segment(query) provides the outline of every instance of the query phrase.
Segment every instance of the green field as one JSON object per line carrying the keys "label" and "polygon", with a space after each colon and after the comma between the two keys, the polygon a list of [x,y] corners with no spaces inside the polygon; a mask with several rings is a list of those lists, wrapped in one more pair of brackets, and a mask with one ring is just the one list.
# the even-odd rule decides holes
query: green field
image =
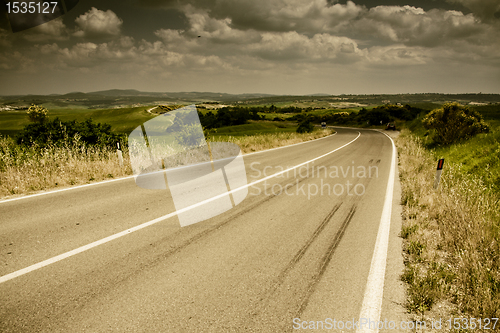
{"label": "green field", "polygon": [[[136,107],[115,109],[81,109],[83,108],[69,109],[59,108],[49,109],[49,119],[59,118],[63,121],[68,121],[75,120],[82,121],[91,117],[96,123],[107,123],[111,125],[113,130],[117,132],[128,134],[134,129],[141,124],[155,116],[145,111],[151,108],[151,106]],[[26,110],[22,111],[0,111],[0,134],[5,135],[13,136],[22,129],[30,122],[26,114]]]}
{"label": "green field", "polygon": [[[110,124],[115,132],[128,134],[139,125],[156,116],[149,113],[146,110],[152,107],[143,107],[95,110],[87,109],[55,109],[49,110],[49,118],[53,119],[57,117],[64,121],[75,120],[81,121],[90,118],[97,122]],[[218,128],[214,134],[218,136],[248,136],[258,134],[262,134],[282,132],[294,132],[297,124],[281,122],[261,121],[258,122],[252,121],[248,124]],[[13,136],[25,126],[30,123],[25,111],[2,111],[0,114],[0,134],[5,135]],[[272,114],[276,116],[280,116],[280,114]]]}
{"label": "green field", "polygon": [[[128,134],[135,128],[146,121],[156,116],[147,112],[154,105],[148,106],[102,109],[90,109],[79,106],[72,108],[63,108],[53,103],[43,103],[49,110],[49,118],[53,119],[57,117],[64,121],[75,120],[82,121],[91,117],[96,122],[110,124],[115,132]],[[223,135],[251,135],[257,133],[271,133],[279,128],[278,131],[292,131],[295,125],[285,125],[279,122],[257,124],[254,122],[249,124],[228,128],[219,128],[216,134]],[[29,123],[25,110],[20,111],[0,111],[0,134],[3,135],[13,136]],[[475,106],[473,107],[483,114],[484,118],[490,121],[496,120],[500,120],[500,104],[493,105]],[[361,107],[354,107],[343,109],[336,108],[316,109],[306,112],[309,114],[318,116],[341,112],[358,112]],[[258,113],[269,121],[278,118],[285,120],[295,115],[294,113]],[[411,105],[429,110],[439,107],[440,105],[430,102],[421,102],[419,103],[410,103]],[[290,106],[297,106],[297,103],[286,101],[275,103],[275,106],[281,107]],[[411,123],[407,123],[408,127],[422,135],[425,131]],[[216,114],[218,110],[210,110],[200,109],[202,113],[212,112]],[[320,107],[314,104],[307,105],[299,103],[301,107]]]}

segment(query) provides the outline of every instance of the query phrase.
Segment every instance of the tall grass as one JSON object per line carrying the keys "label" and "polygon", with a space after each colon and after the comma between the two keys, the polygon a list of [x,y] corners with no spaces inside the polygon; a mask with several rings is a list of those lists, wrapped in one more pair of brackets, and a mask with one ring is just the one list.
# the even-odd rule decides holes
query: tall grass
{"label": "tall grass", "polygon": [[[116,150],[104,147],[90,147],[77,140],[72,144],[66,144],[62,146],[50,145],[44,148],[35,145],[27,147],[17,145],[12,139],[0,136],[0,197],[4,197],[61,187],[84,184],[102,180],[121,177],[133,174],[130,158],[126,148],[123,153],[124,167],[120,166]],[[312,133],[299,134],[293,133],[256,134],[258,135],[237,137],[231,136],[208,137],[208,141],[232,142],[240,146],[244,153],[262,150],[297,143],[322,137],[331,134],[331,130],[317,130]],[[203,157],[202,152],[194,157],[192,153],[177,154],[174,162],[178,165],[188,164]],[[151,164],[150,159],[145,162]],[[169,160],[164,160],[167,165]]]}
{"label": "tall grass", "polygon": [[209,141],[214,142],[231,142],[237,144],[242,149],[243,153],[247,153],[289,145],[320,138],[332,134],[334,130],[328,129],[318,129],[310,133],[304,133],[300,134],[295,132],[281,132],[269,134],[257,134],[249,136],[220,136],[214,135],[209,137]]}
{"label": "tall grass", "polygon": [[415,314],[433,317],[437,312],[438,305],[448,304],[440,309],[448,308],[445,315],[481,318],[500,318],[500,229],[499,194],[483,181],[479,175],[463,172],[461,165],[447,160],[439,189],[434,191],[433,186],[438,156],[423,148],[421,140],[405,129],[396,141],[399,152],[401,181],[403,190],[402,201],[404,208],[404,221],[401,235],[405,240],[404,244],[406,268],[402,278],[408,285],[408,309]]}
{"label": "tall grass", "polygon": [[10,195],[21,194],[58,187],[81,184],[123,176],[131,174],[131,167],[126,157],[122,168],[120,166],[116,150],[104,147],[90,147],[78,141],[60,146],[50,145],[43,148],[33,145],[28,147],[16,145],[11,138],[0,137],[0,196],[4,197]]}

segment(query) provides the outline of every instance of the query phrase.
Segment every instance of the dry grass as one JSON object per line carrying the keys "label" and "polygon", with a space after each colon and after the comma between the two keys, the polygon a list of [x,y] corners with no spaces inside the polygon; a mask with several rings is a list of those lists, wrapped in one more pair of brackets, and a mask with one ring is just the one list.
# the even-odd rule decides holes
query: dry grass
{"label": "dry grass", "polygon": [[407,306],[411,313],[425,317],[446,316],[451,317],[500,318],[500,229],[499,196],[481,181],[479,176],[472,174],[464,174],[459,167],[448,161],[443,172],[439,189],[434,191],[433,185],[437,160],[431,153],[423,148],[419,139],[404,131],[396,141],[400,159],[400,173],[403,190],[404,220],[401,236],[405,239],[405,259],[406,269],[402,278],[408,285],[408,299]]}
{"label": "dry grass", "polygon": [[[121,177],[133,174],[128,151],[123,151],[124,166],[120,167],[118,157],[115,149],[92,147],[87,147],[83,144],[78,142],[60,147],[52,146],[41,148],[36,146],[26,147],[17,146],[11,139],[0,137],[0,197],[4,198],[9,196],[30,193],[38,191],[74,185],[79,185],[108,179]],[[331,134],[330,130],[319,130],[312,133],[299,134],[295,133],[259,134],[254,136],[234,137],[221,137],[211,138],[210,141],[216,141],[233,142],[240,146],[244,153],[297,143],[322,137]],[[204,152],[194,155],[191,151],[175,155],[177,165],[189,164],[198,159],[203,159]],[[140,171],[146,169],[146,165],[140,167]],[[151,165],[149,157],[145,163]]]}
{"label": "dry grass", "polygon": [[304,133],[300,134],[295,132],[284,132],[272,134],[258,134],[250,136],[213,136],[208,140],[212,141],[231,142],[237,144],[242,150],[244,154],[267,149],[293,144],[316,139],[327,136],[335,132],[330,129],[315,130],[311,133]]}
{"label": "dry grass", "polygon": [[115,149],[91,147],[87,147],[83,144],[78,142],[60,147],[52,146],[41,148],[36,146],[22,147],[15,145],[11,139],[0,138],[0,196],[4,197],[18,194],[22,194],[59,187],[89,183],[95,181],[125,176],[131,173],[131,168],[127,158],[124,158],[125,167],[120,167],[118,157]]}

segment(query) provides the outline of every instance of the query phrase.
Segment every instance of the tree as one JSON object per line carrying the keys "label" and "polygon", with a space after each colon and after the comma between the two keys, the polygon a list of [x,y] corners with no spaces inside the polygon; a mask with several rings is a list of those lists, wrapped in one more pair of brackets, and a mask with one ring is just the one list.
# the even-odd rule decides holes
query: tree
{"label": "tree", "polygon": [[424,127],[435,131],[434,140],[437,143],[448,145],[460,140],[470,138],[480,133],[485,133],[489,132],[489,126],[482,120],[482,116],[477,111],[466,106],[463,106],[455,102],[453,103],[445,103],[442,108],[436,109],[427,114],[422,121]]}
{"label": "tree", "polygon": [[31,104],[31,105],[28,110],[27,114],[30,120],[31,121],[35,123],[44,123],[48,118],[48,110],[42,106],[34,105],[36,104]]}

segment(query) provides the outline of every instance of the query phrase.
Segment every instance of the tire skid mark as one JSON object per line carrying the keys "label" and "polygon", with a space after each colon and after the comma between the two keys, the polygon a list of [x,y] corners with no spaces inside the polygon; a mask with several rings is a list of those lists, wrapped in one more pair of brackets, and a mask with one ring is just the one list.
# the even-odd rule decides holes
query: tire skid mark
{"label": "tire skid mark", "polygon": [[338,210],[342,204],[342,203],[335,205],[333,209],[329,213],[323,220],[316,230],[315,230],[313,234],[304,245],[296,254],[289,264],[285,268],[280,274],[278,278],[278,281],[282,282],[287,274],[296,264],[300,260],[311,245],[316,239],[330,221],[334,215]]}
{"label": "tire skid mark", "polygon": [[315,275],[309,285],[305,294],[305,296],[294,318],[299,318],[300,316],[307,306],[311,296],[314,292],[318,284],[326,270],[332,258],[335,251],[344,235],[345,231],[347,228],[355,213],[356,209],[356,205],[353,205],[350,210],[336,234],[321,261],[318,272]]}
{"label": "tire skid mark", "polygon": [[[114,280],[111,282],[109,287],[104,287],[100,290],[106,290],[114,288],[118,284],[129,279],[132,276],[144,270],[155,266],[159,262],[163,261],[178,253],[190,245],[215,232],[228,225],[238,217],[242,216],[274,198],[278,195],[271,194],[263,199],[258,201],[239,212],[235,215],[230,217],[187,239],[178,245],[164,252],[157,255],[151,260],[146,263],[142,263],[132,270],[128,270],[129,274],[122,275],[120,279]],[[176,232],[156,242],[157,243],[165,241],[169,239],[176,238],[182,231],[188,229],[182,229],[178,232]],[[91,295],[96,296],[99,294],[94,289],[88,293]],[[308,178],[301,178],[298,183],[300,183]],[[147,250],[150,246],[149,244],[143,248]]]}
{"label": "tire skid mark", "polygon": [[338,210],[342,204],[341,203],[334,206],[334,208],[330,211],[303,246],[295,255],[289,263],[285,267],[280,273],[275,282],[268,292],[270,294],[274,293],[279,286],[281,285],[291,269],[300,261],[306,252],[331,220],[334,215]]}
{"label": "tire skid mark", "polygon": [[[228,225],[237,218],[246,214],[258,207],[274,198],[279,197],[279,195],[272,194],[233,215],[201,232],[194,235],[178,245],[156,256],[151,260],[146,263],[139,264],[138,267],[132,270],[128,270],[129,273],[125,275],[121,275],[119,279],[113,279],[100,288],[101,292],[96,292],[96,288],[81,295],[81,298],[88,302],[92,299],[99,296],[103,292],[115,288],[117,284],[126,281],[136,274],[141,272],[145,269],[149,269],[158,263],[163,261],[178,253],[190,245],[215,232]],[[342,204],[339,204],[330,212],[328,220],[327,217],[317,229],[321,228],[321,230],[317,232],[316,238],[326,225],[329,220]],[[305,253],[307,249],[304,249],[299,258],[294,258],[295,263],[290,262],[286,273],[279,274],[284,279],[286,275]],[[165,241],[168,239],[175,238],[184,230],[189,230],[184,228],[156,242],[157,243]],[[303,177],[298,180],[298,184],[299,184],[312,177]],[[82,304],[75,309],[85,307],[85,302],[78,302]],[[282,184],[288,181],[288,178],[286,178],[278,183]],[[310,239],[308,247],[314,242]],[[143,247],[146,249],[151,245]],[[276,288],[280,285],[277,283]],[[298,257],[299,253],[295,255]]]}
{"label": "tire skid mark", "polygon": [[[274,194],[270,194],[270,195],[261,200],[260,200],[238,212],[234,215],[228,217],[222,221],[209,227],[205,230],[192,236],[182,243],[166,252],[161,254],[160,256],[162,260],[167,258],[173,254],[177,253],[181,250],[193,243],[209,235],[227,225],[233,221],[237,218],[242,216],[246,214],[279,195]],[[175,238],[180,233],[185,230],[188,230],[189,226],[186,228],[184,228],[175,233],[168,236],[165,238]],[[298,183],[301,183],[308,178],[301,178]],[[165,239],[161,239],[156,243],[165,241]],[[287,181],[286,179],[279,183],[283,183]],[[154,264],[154,261],[150,262]]]}
{"label": "tire skid mark", "polygon": [[321,233],[332,219],[336,212],[338,211],[342,204],[342,202],[335,205],[329,213],[325,217],[305,243],[295,254],[288,264],[283,268],[278,276],[269,288],[263,292],[259,299],[259,304],[256,309],[252,313],[253,320],[259,320],[259,315],[266,313],[271,305],[271,301],[273,297],[282,285],[292,269],[297,265],[304,256],[308,250],[317,239]]}
{"label": "tire skid mark", "polygon": [[[310,247],[311,247],[337,211],[348,198],[345,194],[337,198],[342,201],[333,207],[306,242],[280,273],[271,286],[266,290],[262,292],[257,305],[252,312],[253,320],[260,320],[258,316],[268,310],[273,297],[279,289],[294,268],[300,261]],[[314,274],[308,287],[303,289],[300,295],[296,295],[296,299],[300,302],[300,299],[304,299],[306,303],[300,303],[299,312],[291,310],[290,313],[296,312],[301,313],[307,305],[308,300],[325,271],[333,255],[333,254],[341,239],[356,210],[356,203],[351,208],[334,237],[334,239],[328,248],[320,262],[318,271]],[[372,178],[362,178],[352,185],[363,184],[366,188],[371,183]],[[310,176],[305,179],[315,179]],[[304,178],[300,178],[301,183]]]}

